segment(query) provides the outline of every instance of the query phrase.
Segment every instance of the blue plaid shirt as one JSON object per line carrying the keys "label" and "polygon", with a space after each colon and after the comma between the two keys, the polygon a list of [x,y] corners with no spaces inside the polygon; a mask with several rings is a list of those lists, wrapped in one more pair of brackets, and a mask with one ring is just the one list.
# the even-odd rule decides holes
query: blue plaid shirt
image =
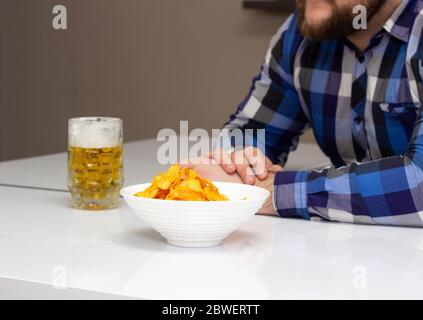
{"label": "blue plaid shirt", "polygon": [[273,38],[260,73],[254,80],[250,92],[227,123],[225,128],[265,129],[266,137],[264,153],[275,163],[284,164],[290,151],[296,148],[299,137],[308,126],[313,130],[316,140],[322,150],[331,160],[333,166],[321,170],[282,172],[277,174],[274,183],[274,204],[280,216],[371,224],[411,226],[423,226],[423,107],[422,65],[423,45],[423,0],[404,0],[364,52],[358,52],[345,38],[315,43],[303,38],[298,28],[295,13],[286,21]]}

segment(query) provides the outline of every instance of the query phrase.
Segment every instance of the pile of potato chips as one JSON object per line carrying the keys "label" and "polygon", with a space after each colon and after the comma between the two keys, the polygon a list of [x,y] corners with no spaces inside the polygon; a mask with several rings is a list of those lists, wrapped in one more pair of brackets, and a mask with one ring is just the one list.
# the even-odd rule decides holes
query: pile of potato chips
{"label": "pile of potato chips", "polygon": [[168,170],[168,171],[154,177],[150,187],[143,191],[135,194],[135,196],[147,198],[167,200],[198,201],[228,201],[229,199],[224,195],[220,193],[218,189],[214,186],[212,182],[199,176],[194,170],[187,168],[181,168],[177,165],[172,165]]}

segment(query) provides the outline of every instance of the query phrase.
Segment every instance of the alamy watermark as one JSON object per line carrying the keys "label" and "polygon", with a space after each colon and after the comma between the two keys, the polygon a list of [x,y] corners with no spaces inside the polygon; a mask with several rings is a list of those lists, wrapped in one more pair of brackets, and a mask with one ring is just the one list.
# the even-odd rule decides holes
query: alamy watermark
{"label": "alamy watermark", "polygon": [[353,13],[357,15],[355,17],[353,20],[353,28],[356,30],[366,30],[368,26],[367,25],[368,19],[367,14],[367,10],[365,6],[361,5],[355,5],[357,6],[353,7]]}
{"label": "alamy watermark", "polygon": [[[68,22],[67,24],[68,16],[67,9],[63,4],[58,4],[52,7],[52,12],[53,16],[52,23],[52,27],[56,30],[64,30],[68,29]],[[362,30],[367,29],[368,16],[367,15],[367,8],[363,5],[357,5],[353,7],[352,12],[355,16],[352,23],[355,30]]]}
{"label": "alamy watermark", "polygon": [[52,27],[56,30],[65,30],[68,28],[67,21],[67,10],[65,6],[63,5],[55,5],[52,9],[53,18],[52,21]]}
{"label": "alamy watermark", "polygon": [[[233,163],[236,164],[242,164],[245,159],[240,153],[248,152],[248,158],[253,162],[265,153],[266,139],[265,129],[242,129],[236,128],[212,129],[210,134],[206,129],[197,128],[189,131],[189,121],[180,121],[179,126],[179,133],[172,129],[168,128],[160,130],[157,136],[157,141],[162,143],[158,149],[157,154],[157,160],[160,164],[165,165],[176,163],[181,163],[202,164],[211,163],[220,159],[225,164]],[[222,157],[210,156],[217,152],[225,152],[232,157]]]}

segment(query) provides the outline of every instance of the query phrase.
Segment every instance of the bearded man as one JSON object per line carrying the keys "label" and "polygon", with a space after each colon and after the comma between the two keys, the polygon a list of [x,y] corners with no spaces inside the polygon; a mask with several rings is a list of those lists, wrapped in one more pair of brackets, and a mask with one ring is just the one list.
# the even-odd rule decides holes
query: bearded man
{"label": "bearded man", "polygon": [[[250,137],[251,145],[232,145],[232,149],[217,150],[209,156],[215,162],[195,166],[200,173],[214,180],[235,181],[266,187],[273,194],[260,213],[290,217],[373,224],[411,226],[423,226],[423,112],[422,60],[423,0],[297,0],[297,12],[289,17],[273,38],[260,73],[254,80],[249,93],[225,126],[228,130],[264,129],[266,139],[261,149],[254,144],[256,137]],[[319,147],[330,159],[333,165],[320,170],[286,171],[282,169],[289,153],[296,148],[298,139],[307,127],[311,127]],[[354,29],[354,23],[358,4],[367,9],[367,29]]]}

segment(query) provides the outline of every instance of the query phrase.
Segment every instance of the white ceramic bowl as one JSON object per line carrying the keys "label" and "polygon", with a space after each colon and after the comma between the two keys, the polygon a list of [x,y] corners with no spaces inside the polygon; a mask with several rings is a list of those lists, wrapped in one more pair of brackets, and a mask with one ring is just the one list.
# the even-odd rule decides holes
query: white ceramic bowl
{"label": "white ceramic bowl", "polygon": [[151,183],[135,185],[124,188],[121,193],[125,200],[137,215],[165,238],[170,244],[183,247],[207,247],[219,245],[226,237],[255,214],[261,207],[269,196],[269,191],[259,187],[235,183],[213,182],[220,191],[228,197],[231,201],[183,201],[150,199],[133,196],[134,194],[147,188]]}

